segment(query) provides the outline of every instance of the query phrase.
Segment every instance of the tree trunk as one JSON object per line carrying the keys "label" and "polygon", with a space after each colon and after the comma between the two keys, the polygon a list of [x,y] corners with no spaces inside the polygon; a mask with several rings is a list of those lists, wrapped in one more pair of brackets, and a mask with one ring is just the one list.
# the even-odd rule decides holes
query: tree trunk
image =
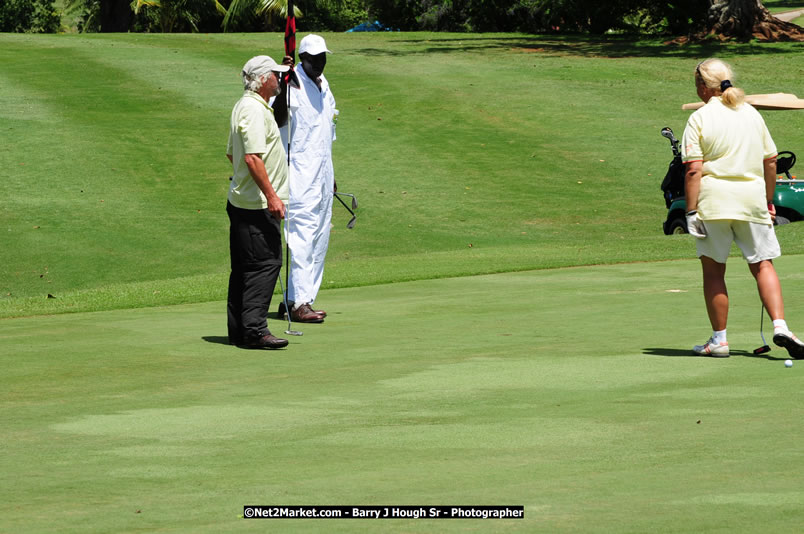
{"label": "tree trunk", "polygon": [[127,32],[130,28],[133,18],[133,12],[131,6],[130,0],[100,0],[100,32]]}
{"label": "tree trunk", "polygon": [[723,40],[733,38],[745,41],[756,38],[762,41],[804,41],[804,34],[801,28],[791,23],[782,21],[773,17],[764,6],[760,0],[709,0],[708,21],[709,35],[714,34]]}

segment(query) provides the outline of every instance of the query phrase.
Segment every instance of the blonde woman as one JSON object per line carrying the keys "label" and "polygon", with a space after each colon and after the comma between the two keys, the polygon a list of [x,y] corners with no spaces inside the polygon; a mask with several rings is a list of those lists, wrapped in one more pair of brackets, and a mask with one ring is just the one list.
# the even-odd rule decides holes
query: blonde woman
{"label": "blonde woman", "polygon": [[708,59],[698,65],[694,74],[697,94],[705,104],[690,116],[682,140],[682,158],[686,167],[685,180],[688,230],[697,240],[697,254],[702,263],[704,298],[713,333],[706,343],[692,347],[695,354],[717,357],[729,357],[729,347],[726,334],[729,302],[725,279],[726,263],[733,241],[739,246],[756,281],[760,298],[774,324],[774,344],[786,348],[792,358],[804,357],[804,344],[791,332],[784,319],[784,307],[780,283],[772,261],[782,254],[771,222],[776,213],[772,203],[775,186],[777,149],[761,116],[751,105],[744,102],[744,91],[732,85],[733,73],[727,64],[717,59]]}

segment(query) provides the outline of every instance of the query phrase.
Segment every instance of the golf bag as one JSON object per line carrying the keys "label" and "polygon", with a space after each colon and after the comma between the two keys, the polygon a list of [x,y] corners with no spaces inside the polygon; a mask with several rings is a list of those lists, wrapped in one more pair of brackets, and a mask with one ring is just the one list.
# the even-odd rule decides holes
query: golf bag
{"label": "golf bag", "polygon": [[668,210],[674,200],[685,197],[685,167],[682,161],[679,146],[679,142],[674,136],[671,128],[663,128],[662,135],[670,139],[672,149],[674,157],[670,164],[664,179],[661,185],[661,188]]}

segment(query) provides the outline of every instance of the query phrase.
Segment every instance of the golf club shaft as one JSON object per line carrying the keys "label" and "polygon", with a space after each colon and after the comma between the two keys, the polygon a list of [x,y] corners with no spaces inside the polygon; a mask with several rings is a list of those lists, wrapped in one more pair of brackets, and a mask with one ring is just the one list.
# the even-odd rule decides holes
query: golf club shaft
{"label": "golf club shaft", "polygon": [[765,341],[763,329],[764,331],[764,322],[765,308],[763,303],[761,310],[760,334],[764,346],[767,346],[766,339]]}
{"label": "golf club shaft", "polygon": [[279,276],[280,288],[282,292],[284,305],[285,305],[285,309],[288,322],[288,330],[291,330],[291,316],[290,311],[288,308],[288,303],[284,285],[282,282],[281,276]]}
{"label": "golf club shaft", "polygon": [[292,330],[291,315],[291,310],[288,305],[287,296],[284,285],[282,281],[281,273],[278,278],[280,283],[280,288],[282,292],[284,305],[285,305],[285,312],[287,316],[288,324],[288,328],[285,333],[290,335],[300,336],[304,334],[300,331],[296,331]]}
{"label": "golf club shaft", "polygon": [[339,194],[335,193],[334,195],[337,199],[352,216],[355,217],[355,214],[345,202],[341,199]]}
{"label": "golf club shaft", "polygon": [[351,206],[353,210],[358,208],[358,203],[355,195],[350,193],[347,193],[335,192],[336,195],[350,197],[352,201]]}
{"label": "golf club shaft", "polygon": [[[288,329],[285,333],[289,335],[301,336],[304,332],[292,330],[291,315],[292,311],[288,305],[286,285],[289,291],[289,282],[290,254],[288,236],[289,238],[289,207],[290,201],[285,210],[285,239],[286,243],[285,252],[285,277],[286,283],[282,284],[282,278],[280,272],[279,280],[288,321]],[[292,124],[292,116],[290,108],[290,90],[286,87],[288,120],[287,127],[287,174],[288,180],[290,180],[291,162],[291,146]],[[290,7],[292,11],[292,2]]]}

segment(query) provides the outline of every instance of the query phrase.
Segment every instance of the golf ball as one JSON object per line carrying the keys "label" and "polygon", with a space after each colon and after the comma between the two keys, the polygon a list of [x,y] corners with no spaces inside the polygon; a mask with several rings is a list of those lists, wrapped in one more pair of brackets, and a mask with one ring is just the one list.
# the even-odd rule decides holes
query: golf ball
{"label": "golf ball", "polygon": [[793,364],[792,360],[788,359],[789,360],[785,360],[785,367],[789,368],[793,366]]}

